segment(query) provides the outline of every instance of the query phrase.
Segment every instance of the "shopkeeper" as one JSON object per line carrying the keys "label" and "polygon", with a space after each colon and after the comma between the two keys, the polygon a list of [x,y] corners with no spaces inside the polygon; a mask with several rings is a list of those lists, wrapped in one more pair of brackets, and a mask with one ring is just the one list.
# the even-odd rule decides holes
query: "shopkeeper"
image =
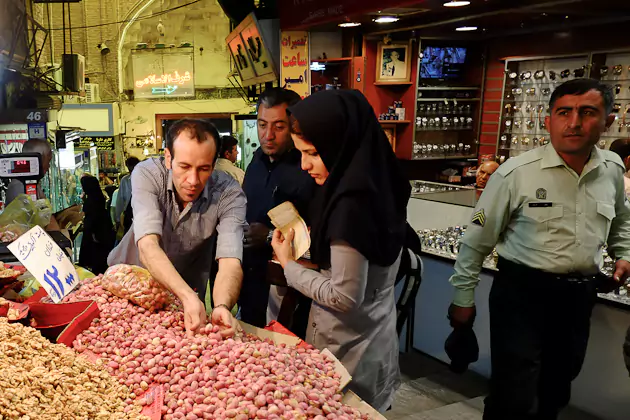
{"label": "shopkeeper", "polygon": [[[23,144],[22,153],[38,153],[41,155],[42,167],[44,175],[49,171],[53,155],[51,145],[47,141],[39,139],[30,139]],[[6,191],[5,208],[20,194],[25,194],[25,186],[23,182],[17,179],[13,179],[9,184]],[[60,228],[53,214],[51,220],[48,226],[46,226],[46,230],[51,231],[59,231]],[[38,182],[36,189],[38,199],[45,199],[48,198],[44,195],[41,182]]]}
{"label": "shopkeeper", "polygon": [[243,231],[245,224],[246,199],[237,181],[225,173],[213,170],[220,147],[219,133],[213,124],[201,120],[183,119],[173,124],[168,132],[164,158],[148,159],[137,165],[132,174],[132,189],[131,200],[134,217],[132,228],[110,254],[108,260],[109,265],[124,263],[145,266],[154,278],[174,293],[183,302],[186,328],[190,334],[206,323],[206,310],[202,301],[210,275],[212,259],[218,259],[218,270],[214,286],[212,323],[221,326],[225,335],[233,333],[238,324],[230,312],[239,295],[242,278],[241,268]]}
{"label": "shopkeeper", "polygon": [[492,371],[489,395],[485,403],[484,420],[527,419],[555,419],[570,400],[571,384],[581,370],[588,343],[591,312],[596,298],[595,277],[602,263],[602,248],[607,242],[609,254],[617,259],[614,277],[619,283],[625,281],[630,269],[630,205],[624,194],[624,164],[616,154],[594,146],[613,122],[613,94],[609,87],[591,79],[576,79],[560,85],[551,96],[546,124],[552,143],[530,151],[507,161],[494,173],[481,197],[462,242],[451,281],[456,290],[450,313],[451,321],[463,325],[471,323],[475,313],[474,293],[483,261],[496,245],[499,262],[489,299]]}

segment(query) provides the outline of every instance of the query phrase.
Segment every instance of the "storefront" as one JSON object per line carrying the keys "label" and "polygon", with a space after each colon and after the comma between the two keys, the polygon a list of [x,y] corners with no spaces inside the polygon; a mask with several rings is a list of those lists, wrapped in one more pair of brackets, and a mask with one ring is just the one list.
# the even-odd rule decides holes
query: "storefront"
{"label": "storefront", "polygon": [[[413,347],[447,363],[444,342],[451,330],[446,314],[454,292],[449,280],[461,238],[481,191],[474,189],[476,168],[485,161],[504,162],[509,158],[550,142],[544,121],[551,92],[560,82],[588,76],[612,85],[615,97],[616,122],[602,137],[598,147],[607,148],[614,139],[629,137],[630,44],[621,34],[618,25],[607,24],[585,13],[572,13],[577,4],[548,4],[542,1],[533,6],[514,5],[514,9],[487,4],[448,9],[444,3],[394,2],[385,8],[368,2],[343,2],[339,6],[320,2],[283,2],[281,21],[283,40],[308,39],[311,93],[320,89],[352,88],[361,90],[370,101],[415,189],[408,208],[408,219],[423,241],[424,278],[416,300]],[[628,418],[630,385],[620,349],[630,322],[630,300],[624,287],[618,292],[599,296],[594,312],[587,359],[580,376],[574,383],[572,405],[605,419],[618,420]],[[496,254],[487,258],[476,295],[477,309],[476,332],[481,348],[479,361],[470,368],[485,376],[490,376],[488,296],[495,271]],[[611,21],[624,20],[612,6],[577,0],[581,8],[607,16]],[[286,42],[289,51],[282,56],[288,68],[301,63],[291,49],[293,42]],[[297,91],[309,80],[289,75],[287,85]]]}

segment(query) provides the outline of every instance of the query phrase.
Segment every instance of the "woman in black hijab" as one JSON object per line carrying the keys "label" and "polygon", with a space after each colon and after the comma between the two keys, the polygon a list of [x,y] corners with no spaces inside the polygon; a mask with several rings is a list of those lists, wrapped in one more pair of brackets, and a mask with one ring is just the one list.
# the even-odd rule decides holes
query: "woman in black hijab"
{"label": "woman in black hijab", "polygon": [[291,258],[292,233],[285,239],[279,231],[275,232],[272,244],[279,262],[283,266],[288,285],[313,300],[306,340],[316,347],[330,349],[349,371],[353,378],[350,387],[362,398],[381,412],[391,405],[395,392],[399,385],[398,350],[394,285],[406,232],[406,209],[410,193],[410,184],[404,176],[372,108],[362,94],[357,91],[334,90],[316,93],[290,108],[292,135],[296,148],[302,152],[302,169],[308,171],[318,185],[312,208],[311,258],[320,268],[320,272],[306,269]]}
{"label": "woman in black hijab", "polygon": [[98,179],[90,175],[86,175],[81,178],[81,184],[84,195],[83,201],[84,223],[83,234],[79,257],[79,265],[89,270],[95,274],[99,274],[104,273],[107,268],[107,257],[109,253],[113,248],[115,240],[115,235],[111,218],[106,208],[106,201],[100,187]]}

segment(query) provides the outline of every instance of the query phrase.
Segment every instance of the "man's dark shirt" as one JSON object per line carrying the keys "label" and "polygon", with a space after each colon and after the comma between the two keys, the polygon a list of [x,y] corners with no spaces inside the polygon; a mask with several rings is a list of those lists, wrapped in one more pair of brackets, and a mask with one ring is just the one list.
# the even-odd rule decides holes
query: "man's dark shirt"
{"label": "man's dark shirt", "polygon": [[273,227],[267,214],[268,211],[286,201],[292,202],[305,221],[309,224],[309,202],[312,196],[315,183],[308,173],[301,169],[301,153],[295,149],[288,151],[280,158],[272,162],[260,147],[255,153],[253,158],[247,169],[243,185],[243,189],[248,201],[246,219],[249,224],[256,223],[261,223],[272,229]]}

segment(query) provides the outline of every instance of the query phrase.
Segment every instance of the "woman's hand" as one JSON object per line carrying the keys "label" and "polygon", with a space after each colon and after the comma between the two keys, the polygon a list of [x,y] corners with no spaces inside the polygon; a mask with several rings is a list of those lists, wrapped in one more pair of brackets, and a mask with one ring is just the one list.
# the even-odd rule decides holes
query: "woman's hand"
{"label": "woman's hand", "polygon": [[284,269],[289,260],[293,260],[293,241],[295,234],[294,230],[290,229],[286,239],[282,234],[280,230],[276,229],[274,232],[272,242],[272,246],[278,261]]}

